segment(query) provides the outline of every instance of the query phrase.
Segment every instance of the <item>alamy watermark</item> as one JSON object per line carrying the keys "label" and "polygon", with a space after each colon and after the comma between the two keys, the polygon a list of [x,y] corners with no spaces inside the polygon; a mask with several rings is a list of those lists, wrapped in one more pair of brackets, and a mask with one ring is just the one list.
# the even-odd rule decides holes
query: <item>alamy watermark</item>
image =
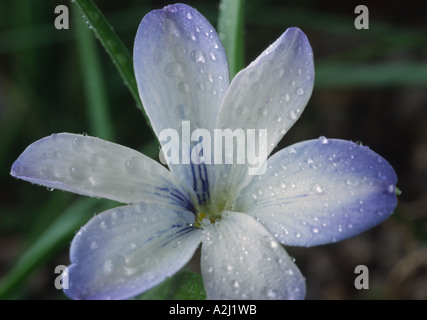
{"label": "alamy watermark", "polygon": [[359,274],[355,279],[354,284],[355,288],[359,290],[362,289],[369,289],[369,270],[367,266],[363,265],[357,265],[355,268],[354,272],[355,274]]}
{"label": "alamy watermark", "polygon": [[369,29],[369,11],[367,6],[363,5],[359,5],[355,7],[354,13],[359,15],[355,18],[354,24],[355,28],[359,30],[364,29]]}
{"label": "alamy watermark", "polygon": [[55,278],[54,283],[55,288],[59,290],[64,289],[69,289],[69,284],[68,267],[64,265],[59,265],[55,267],[54,273],[59,275]]}
{"label": "alamy watermark", "polygon": [[177,130],[170,128],[162,130],[159,135],[159,140],[164,143],[159,154],[160,159],[163,164],[193,164],[198,165],[203,164],[248,164],[248,175],[260,175],[265,173],[267,166],[267,129],[248,129],[244,130],[240,128],[233,130],[228,128],[224,129],[214,129],[212,132],[206,129],[200,128],[194,129],[191,133],[191,125],[190,121],[182,121],[180,133]]}

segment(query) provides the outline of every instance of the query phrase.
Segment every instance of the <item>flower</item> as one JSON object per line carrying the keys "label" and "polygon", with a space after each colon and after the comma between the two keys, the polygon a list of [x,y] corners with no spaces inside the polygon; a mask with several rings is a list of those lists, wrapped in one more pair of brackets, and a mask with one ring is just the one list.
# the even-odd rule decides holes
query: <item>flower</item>
{"label": "flower", "polygon": [[[48,187],[90,196],[111,199],[127,204],[96,215],[74,237],[70,248],[69,288],[64,291],[69,297],[79,299],[120,299],[132,297],[149,289],[180,270],[188,261],[201,243],[201,270],[208,299],[301,299],[305,297],[305,279],[282,245],[297,246],[313,246],[342,240],[360,233],[384,221],[396,207],[396,174],[388,162],[368,148],[352,142],[322,137],[293,145],[277,152],[269,158],[265,174],[248,175],[249,164],[189,164],[169,163],[169,170],[153,160],[134,150],[89,136],[61,133],[44,138],[30,145],[12,166],[11,174],[15,177]],[[227,61],[220,39],[210,24],[199,12],[184,4],[176,4],[148,13],[140,24],[135,41],[134,64],[140,95],[155,132],[159,136],[164,129],[173,129],[180,133],[182,120],[190,121],[193,129],[203,128],[210,132],[217,128],[268,129],[266,150],[268,155],[301,114],[312,92],[314,77],[313,54],[307,38],[299,28],[290,28],[253,62],[229,83]],[[182,145],[186,152],[190,152],[189,145]]]}

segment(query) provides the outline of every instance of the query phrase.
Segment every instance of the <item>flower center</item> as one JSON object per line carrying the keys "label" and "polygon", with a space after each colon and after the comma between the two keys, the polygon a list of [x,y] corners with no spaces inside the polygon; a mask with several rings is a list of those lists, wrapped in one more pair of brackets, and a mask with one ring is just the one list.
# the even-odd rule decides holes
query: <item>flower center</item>
{"label": "flower center", "polygon": [[207,203],[197,206],[196,207],[196,215],[195,220],[193,225],[197,228],[203,228],[208,226],[213,223],[217,222],[221,220],[223,211],[226,211],[231,209],[227,204],[226,198],[224,197],[219,198],[215,197],[216,198],[212,199]]}
{"label": "flower center", "polygon": [[198,212],[195,219],[194,226],[197,228],[202,228],[210,225],[211,224],[216,222],[217,221],[221,220],[221,214],[207,214],[203,212]]}

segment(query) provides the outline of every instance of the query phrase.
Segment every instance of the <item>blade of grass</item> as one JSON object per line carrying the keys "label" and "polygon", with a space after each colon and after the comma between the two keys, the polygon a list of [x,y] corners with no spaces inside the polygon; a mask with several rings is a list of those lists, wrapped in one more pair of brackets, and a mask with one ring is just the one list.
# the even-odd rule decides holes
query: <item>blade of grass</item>
{"label": "blade of grass", "polygon": [[115,65],[136,102],[138,107],[142,112],[148,124],[150,124],[149,120],[145,113],[140,100],[135,77],[133,67],[133,61],[129,52],[121,40],[117,35],[108,21],[92,0],[74,0],[73,3],[80,9],[83,18],[99,40],[109,55]]}
{"label": "blade of grass", "polygon": [[94,39],[90,31],[81,20],[76,11],[74,9],[74,21],[77,44],[82,73],[83,83],[83,87],[86,98],[89,122],[93,131],[91,134],[106,140],[114,141],[114,137],[112,121],[109,113],[108,102],[106,95],[100,64]]}
{"label": "blade of grass", "polygon": [[393,85],[424,86],[427,84],[427,63],[400,63],[354,64],[350,65],[346,63],[319,63],[316,68],[316,86],[321,87],[369,87]]}
{"label": "blade of grass", "polygon": [[220,10],[218,20],[218,32],[225,49],[229,66],[230,74],[230,80],[234,77],[236,73],[244,67],[243,33],[244,19],[243,11],[244,0],[221,0],[220,5]]}
{"label": "blade of grass", "polygon": [[56,252],[68,244],[70,240],[77,230],[89,220],[92,215],[88,215],[89,212],[102,211],[111,206],[111,202],[102,201],[92,198],[82,198],[77,200],[64,211],[62,215],[57,218],[36,241],[33,242],[27,250],[20,258],[8,274],[4,277],[0,283],[0,299],[7,299],[13,290],[21,284],[26,278],[33,271]]}

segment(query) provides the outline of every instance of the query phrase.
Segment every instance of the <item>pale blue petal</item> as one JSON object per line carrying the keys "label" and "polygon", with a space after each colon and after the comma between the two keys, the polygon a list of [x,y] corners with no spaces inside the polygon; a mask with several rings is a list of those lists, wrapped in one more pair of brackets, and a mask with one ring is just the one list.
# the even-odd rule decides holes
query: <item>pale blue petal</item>
{"label": "pale blue petal", "polygon": [[[238,73],[232,81],[228,89],[219,115],[218,128],[243,129],[247,136],[246,165],[216,168],[216,176],[224,182],[218,185],[218,189],[236,190],[245,181],[249,180],[248,173],[248,167],[260,168],[262,173],[261,160],[265,160],[283,136],[299,118],[305,107],[312,93],[314,80],[314,66],[312,49],[306,36],[299,28],[290,28],[246,68]],[[249,140],[248,130],[255,130],[256,141]],[[234,152],[234,159],[236,159],[236,144],[233,150],[226,150],[226,152]],[[261,159],[250,159],[251,155],[258,155]],[[265,141],[260,139],[266,135]],[[259,130],[266,130],[265,134]]]}
{"label": "pale blue petal", "polygon": [[306,290],[304,278],[285,250],[267,230],[253,218],[247,214],[234,212],[225,212],[222,220],[218,223],[208,226],[204,231],[202,246],[201,268],[208,299],[304,299]]}
{"label": "pale blue petal", "polygon": [[184,4],[169,5],[163,9],[151,11],[143,18],[137,33],[134,46],[134,66],[140,94],[145,109],[157,134],[163,129],[167,128],[180,129],[182,120],[190,120],[196,128],[213,129],[222,99],[229,83],[226,56],[218,35],[209,22],[196,10]]}
{"label": "pale blue petal", "polygon": [[171,173],[157,162],[138,152],[129,148],[93,137],[66,133],[62,133],[46,137],[31,144],[20,156],[12,166],[11,175],[24,180],[51,188],[73,192],[83,195],[106,198],[125,203],[136,203],[150,198],[155,194],[163,195],[169,202],[191,208],[191,195],[183,191]]}
{"label": "pale blue petal", "polygon": [[141,203],[137,205],[119,207],[102,213],[96,216],[77,233],[71,245],[70,256],[71,264],[68,270],[69,279],[69,289],[63,291],[72,299],[124,299],[132,297],[149,289],[175,273],[187,263],[200,243],[202,232],[190,226],[194,219],[194,215],[182,209],[172,210],[153,203]]}
{"label": "pale blue petal", "polygon": [[309,246],[318,245],[342,240],[358,234],[381,223],[392,214],[397,203],[395,188],[397,181],[396,173],[387,161],[368,148],[352,142],[321,137],[316,140],[304,141],[279,151],[268,160],[268,168],[266,173],[253,179],[241,194],[237,208],[255,217],[281,242],[286,245]]}
{"label": "pale blue petal", "polygon": [[[142,102],[156,134],[161,140],[161,144],[172,146],[178,151],[178,159],[172,154],[165,154],[169,161],[169,167],[176,177],[192,188],[203,181],[205,191],[195,190],[201,199],[209,197],[207,192],[210,170],[203,166],[191,165],[191,149],[196,142],[190,142],[191,134],[196,128],[200,128],[212,131],[215,127],[221,102],[229,83],[228,67],[224,49],[216,32],[209,22],[196,10],[184,4],[174,4],[159,10],[152,11],[143,18],[137,33],[134,46],[134,65],[137,83]],[[175,143],[164,130],[164,137],[159,136],[164,129],[175,130],[179,138]],[[182,129],[182,121],[189,121],[188,136],[186,129]]]}

